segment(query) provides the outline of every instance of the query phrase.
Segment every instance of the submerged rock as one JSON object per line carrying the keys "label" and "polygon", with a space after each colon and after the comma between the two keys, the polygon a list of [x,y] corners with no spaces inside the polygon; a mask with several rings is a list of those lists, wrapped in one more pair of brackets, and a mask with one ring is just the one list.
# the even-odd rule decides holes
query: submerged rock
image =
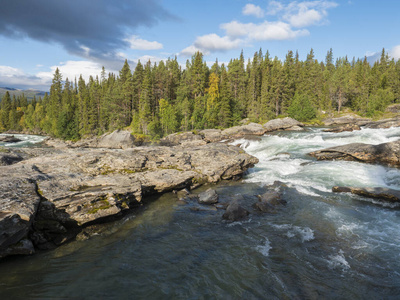
{"label": "submerged rock", "polygon": [[214,204],[218,203],[218,195],[215,190],[211,189],[206,190],[208,191],[203,192],[198,195],[198,202],[201,204]]}
{"label": "submerged rock", "polygon": [[242,219],[243,219],[249,215],[249,212],[241,206],[240,207],[240,203],[238,199],[234,199],[236,200],[231,201],[227,207],[225,212],[222,217],[224,219],[230,221],[238,221]]}
{"label": "submerged rock", "polygon": [[337,160],[356,161],[370,163],[380,163],[393,166],[400,167],[400,140],[397,141],[385,143],[374,145],[359,143],[354,143],[342,146],[333,147],[309,153],[309,155],[313,156],[319,160]]}
{"label": "submerged rock", "polygon": [[268,191],[261,195],[258,195],[259,200],[260,201],[254,204],[254,208],[259,211],[264,212],[272,213],[276,211],[276,207],[280,205],[286,204],[286,201],[281,198],[282,194],[278,191],[274,190],[270,191]]}
{"label": "submerged rock", "polygon": [[387,188],[368,188],[346,187],[336,186],[332,188],[333,193],[334,192],[341,193],[345,192],[354,194],[370,198],[373,198],[389,202],[398,203],[400,202],[400,191]]}

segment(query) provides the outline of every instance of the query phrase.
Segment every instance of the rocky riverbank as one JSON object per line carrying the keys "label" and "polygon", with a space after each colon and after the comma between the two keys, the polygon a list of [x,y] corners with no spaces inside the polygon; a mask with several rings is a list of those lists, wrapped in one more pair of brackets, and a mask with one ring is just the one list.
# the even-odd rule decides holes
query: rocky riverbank
{"label": "rocky riverbank", "polygon": [[42,149],[38,148],[15,150],[1,153],[3,166],[0,166],[0,188],[2,192],[0,196],[0,257],[18,254],[32,254],[37,249],[48,249],[53,248],[74,238],[85,226],[109,220],[119,216],[125,211],[142,204],[146,196],[186,188],[191,189],[206,183],[215,183],[221,180],[240,178],[244,172],[259,161],[239,148],[221,143],[210,143],[206,145],[187,147],[180,146],[170,147],[156,146],[125,149]]}

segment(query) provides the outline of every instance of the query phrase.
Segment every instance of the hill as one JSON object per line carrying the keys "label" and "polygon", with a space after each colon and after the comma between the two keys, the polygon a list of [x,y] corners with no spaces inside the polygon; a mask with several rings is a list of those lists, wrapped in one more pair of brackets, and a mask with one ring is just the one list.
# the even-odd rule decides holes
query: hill
{"label": "hill", "polygon": [[13,95],[17,96],[21,96],[23,93],[27,98],[28,100],[32,100],[35,95],[38,100],[39,97],[43,97],[45,94],[45,92],[43,91],[36,90],[32,89],[24,90],[6,87],[0,87],[0,102],[6,92],[8,91],[12,98]]}

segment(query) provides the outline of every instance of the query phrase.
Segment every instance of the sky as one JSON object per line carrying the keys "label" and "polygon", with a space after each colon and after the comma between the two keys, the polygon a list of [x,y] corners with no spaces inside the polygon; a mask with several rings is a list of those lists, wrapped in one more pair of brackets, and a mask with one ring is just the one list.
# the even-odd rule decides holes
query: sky
{"label": "sky", "polygon": [[91,76],[100,75],[103,65],[107,72],[118,73],[127,58],[132,70],[138,61],[145,63],[149,60],[154,63],[176,56],[182,68],[196,51],[204,53],[204,59],[210,66],[216,61],[227,64],[231,58],[238,58],[242,50],[246,59],[251,57],[261,48],[264,54],[268,50],[271,57],[277,57],[283,61],[288,51],[297,51],[303,61],[312,48],[316,59],[323,61],[329,49],[333,49],[334,58],[346,56],[350,59],[367,57],[371,60],[380,56],[383,47],[394,60],[400,59],[400,18],[400,0],[320,0],[312,1],[270,0],[204,0],[200,1],[178,0],[72,0],[65,1],[51,0],[0,0],[0,87],[7,87],[48,91],[56,68],[60,69],[64,79],[73,80],[81,75],[87,80]]}

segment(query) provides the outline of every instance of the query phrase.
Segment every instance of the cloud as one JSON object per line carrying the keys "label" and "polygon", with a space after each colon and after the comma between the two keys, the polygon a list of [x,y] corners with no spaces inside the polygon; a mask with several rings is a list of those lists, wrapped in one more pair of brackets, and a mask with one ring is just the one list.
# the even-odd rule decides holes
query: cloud
{"label": "cloud", "polygon": [[248,4],[243,7],[242,12],[245,15],[253,15],[260,18],[264,17],[265,14],[275,16],[277,20],[273,21],[269,21],[265,20],[258,23],[243,23],[235,20],[228,23],[221,24],[220,27],[225,33],[223,36],[213,33],[197,37],[194,43],[182,51],[181,55],[191,56],[197,51],[201,51],[205,54],[218,51],[225,51],[250,45],[255,41],[279,41],[293,39],[311,34],[305,27],[324,24],[327,21],[328,9],[336,7],[338,4],[331,1],[319,0],[317,1],[306,1],[300,2],[296,1],[292,1],[287,4],[277,1],[270,1],[266,12],[260,7],[253,4]]}
{"label": "cloud", "polygon": [[225,51],[233,49],[239,47],[242,42],[242,40],[236,39],[231,39],[231,38],[227,36],[221,37],[216,34],[210,34],[198,37],[197,37],[195,42],[194,45],[197,49],[200,49],[204,51],[214,52],[215,51]]}
{"label": "cloud", "polygon": [[257,17],[257,18],[261,18],[264,17],[264,10],[260,7],[253,4],[247,4],[243,7],[242,12],[245,15],[253,15]]}
{"label": "cloud", "polygon": [[122,49],[130,46],[126,39],[127,32],[133,32],[138,26],[153,26],[161,20],[172,19],[178,19],[162,8],[160,0],[116,0],[112,1],[102,0],[61,1],[47,0],[19,0],[17,1],[2,1],[0,13],[0,35],[12,38],[27,38],[48,43],[57,43],[63,46],[69,53],[86,58],[90,57],[100,60],[115,60],[115,49]]}
{"label": "cloud", "polygon": [[304,27],[321,24],[323,24],[326,19],[328,15],[328,9],[334,8],[338,6],[337,2],[327,1],[309,1],[299,2],[295,1],[288,3],[290,4],[285,5],[280,2],[276,1],[271,1],[267,10],[267,14],[272,15],[282,14],[282,20],[287,21],[291,26],[299,28]]}
{"label": "cloud", "polygon": [[46,79],[45,79],[38,76],[26,74],[22,70],[8,66],[0,66],[0,86],[3,87],[27,88],[38,87],[48,90],[48,86],[51,84],[51,79],[49,83]]}
{"label": "cloud", "polygon": [[396,45],[398,46],[393,47],[388,53],[390,57],[391,58],[392,58],[396,61],[400,59],[400,45]]}
{"label": "cloud", "polygon": [[[76,77],[78,79],[81,74],[87,83],[90,76],[94,77],[101,74],[102,66],[96,62],[88,61],[68,61],[60,63],[59,65],[50,67],[48,72],[39,72],[33,75],[27,74],[19,69],[8,66],[0,66],[0,86],[10,86],[25,89],[34,87],[43,90],[48,91],[50,88],[55,70],[58,68],[62,75],[63,80],[68,79],[70,81],[74,81]],[[107,72],[112,72],[118,74],[118,71],[114,70],[107,70]]]}
{"label": "cloud", "polygon": [[134,35],[127,39],[124,39],[130,44],[130,48],[132,49],[141,50],[156,50],[164,48],[162,47],[164,46],[160,43],[156,41],[149,41],[139,38],[139,36],[135,35]]}
{"label": "cloud", "polygon": [[304,29],[302,30],[293,30],[289,24],[280,21],[276,22],[271,22],[265,21],[259,24],[249,23],[240,23],[236,21],[232,21],[232,22],[220,25],[226,32],[228,36],[235,37],[241,37],[246,36],[248,39],[253,40],[263,41],[270,40],[283,40],[292,39],[301,36],[309,35],[309,31]]}
{"label": "cloud", "polygon": [[201,52],[205,55],[211,54],[207,51],[205,51],[199,48],[198,49],[195,45],[191,45],[182,50],[179,54],[181,56],[187,57],[191,57],[193,55],[197,52]]}

